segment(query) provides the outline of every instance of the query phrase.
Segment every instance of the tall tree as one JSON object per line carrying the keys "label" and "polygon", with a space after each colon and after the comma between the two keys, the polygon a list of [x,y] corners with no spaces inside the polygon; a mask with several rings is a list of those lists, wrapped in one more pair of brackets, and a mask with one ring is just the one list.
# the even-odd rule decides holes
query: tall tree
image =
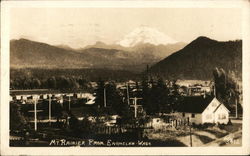
{"label": "tall tree", "polygon": [[230,72],[226,73],[222,68],[218,69],[219,68],[215,68],[213,72],[214,78],[214,83],[215,87],[216,97],[230,107],[231,107],[240,101],[240,95],[242,91],[241,90],[239,87],[239,81],[236,77],[234,72]]}
{"label": "tall tree", "polygon": [[105,107],[104,106],[104,81],[100,79],[98,82],[98,86],[96,90],[96,94],[95,105],[99,108]]}
{"label": "tall tree", "polygon": [[171,111],[175,111],[177,109],[180,102],[179,102],[182,98],[182,97],[179,92],[179,87],[176,83],[176,80],[173,80],[169,82],[171,83],[171,84],[169,88],[170,88],[169,96],[169,100],[168,105]]}
{"label": "tall tree", "polygon": [[10,130],[25,130],[23,129],[28,128],[28,126],[27,122],[25,118],[22,114],[20,110],[20,105],[16,103],[12,102],[10,104]]}
{"label": "tall tree", "polygon": [[56,89],[57,87],[57,82],[55,77],[53,77],[55,76],[51,77],[47,80],[48,88],[52,89]]}

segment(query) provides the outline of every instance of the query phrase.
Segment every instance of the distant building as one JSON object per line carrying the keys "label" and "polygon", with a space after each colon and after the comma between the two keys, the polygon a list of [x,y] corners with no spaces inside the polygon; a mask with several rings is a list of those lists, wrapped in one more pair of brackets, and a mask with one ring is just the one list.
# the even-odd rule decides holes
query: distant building
{"label": "distant building", "polygon": [[98,86],[97,82],[89,82],[89,87],[95,88],[99,87]]}
{"label": "distant building", "polygon": [[21,100],[22,98],[22,96],[20,95],[18,95],[14,98],[17,100]]}
{"label": "distant building", "polygon": [[200,96],[206,94],[211,94],[212,88],[212,83],[211,81],[195,80],[178,80],[177,79],[176,84],[181,87],[179,89],[180,94],[184,95],[185,96]]}
{"label": "distant building", "polygon": [[188,122],[197,124],[212,123],[227,124],[229,121],[229,111],[225,106],[224,104],[219,101],[214,97],[213,97],[193,96],[191,97],[184,97],[184,98],[178,107],[177,112],[174,114],[179,118],[181,118]]}
{"label": "distant building", "polygon": [[13,97],[11,95],[9,98],[9,101],[13,101]]}

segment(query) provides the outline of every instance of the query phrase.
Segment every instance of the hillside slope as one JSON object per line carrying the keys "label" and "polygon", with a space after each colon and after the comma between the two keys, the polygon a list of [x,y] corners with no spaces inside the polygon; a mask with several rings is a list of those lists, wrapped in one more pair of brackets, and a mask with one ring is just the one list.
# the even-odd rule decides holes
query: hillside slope
{"label": "hillside slope", "polygon": [[193,41],[185,47],[169,56],[152,66],[149,70],[153,74],[162,76],[169,79],[212,79],[212,71],[215,67],[222,68],[226,71],[233,70],[240,78],[242,74],[242,40],[233,41],[221,42],[204,37],[199,37]]}
{"label": "hillside slope", "polygon": [[15,68],[36,67],[41,67],[56,68],[54,67],[62,68],[83,67],[88,67],[89,63],[88,58],[91,56],[84,56],[72,50],[69,50],[49,45],[44,43],[36,42],[24,39],[19,39],[21,40],[12,40],[10,43],[10,66]]}
{"label": "hillside slope", "polygon": [[[157,46],[151,45],[143,46],[143,45],[131,48],[117,49],[107,44],[104,48],[92,46],[88,46],[88,48],[80,49],[76,50],[68,47],[64,45],[60,46],[55,46],[39,42],[37,42],[25,39],[20,39],[18,40],[10,40],[10,66],[13,68],[103,68],[115,70],[126,70],[140,72],[145,69],[147,64],[151,65],[157,62],[169,54],[183,47],[183,44],[165,46],[161,45]],[[98,43],[101,44],[103,45],[105,43]]]}
{"label": "hillside slope", "polygon": [[133,56],[129,55],[130,53],[121,50],[111,49],[95,48],[91,48],[85,49],[80,52],[76,50],[72,49],[67,49],[39,42],[32,41],[25,39],[18,40],[12,40],[10,43],[10,66],[13,68],[59,68],[57,69],[64,68],[104,68],[117,70],[118,69],[126,69],[131,68],[135,65],[140,65],[141,63],[133,59]]}

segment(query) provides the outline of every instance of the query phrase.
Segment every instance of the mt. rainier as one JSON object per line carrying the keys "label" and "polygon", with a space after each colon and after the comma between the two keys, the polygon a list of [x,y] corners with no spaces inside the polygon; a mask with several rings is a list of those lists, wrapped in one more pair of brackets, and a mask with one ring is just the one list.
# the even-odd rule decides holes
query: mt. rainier
{"label": "mt. rainier", "polygon": [[162,45],[170,44],[174,44],[178,42],[169,37],[163,33],[159,31],[156,29],[148,27],[143,26],[137,28],[133,31],[125,36],[122,40],[116,43],[124,47],[133,47],[137,45],[137,44],[144,43],[142,44],[148,43],[153,45],[157,45],[164,44]]}

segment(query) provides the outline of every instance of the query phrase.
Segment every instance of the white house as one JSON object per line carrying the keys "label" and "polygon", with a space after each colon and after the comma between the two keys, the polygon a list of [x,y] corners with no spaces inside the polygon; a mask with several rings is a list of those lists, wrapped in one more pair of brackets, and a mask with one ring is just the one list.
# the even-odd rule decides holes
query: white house
{"label": "white house", "polygon": [[180,104],[176,113],[174,114],[177,116],[188,122],[198,124],[210,123],[223,124],[227,124],[229,121],[229,111],[225,106],[224,104],[219,101],[214,97],[211,97],[195,96],[193,97],[184,97],[184,98]]}
{"label": "white house", "polygon": [[21,100],[22,98],[22,96],[21,95],[17,95],[15,96],[16,100]]}
{"label": "white house", "polygon": [[9,98],[9,101],[13,101],[13,97],[11,95]]}
{"label": "white house", "polygon": [[154,118],[153,117],[150,123],[149,122],[150,126],[151,126],[155,129],[162,129],[163,127],[167,127],[171,124],[170,123],[166,123],[162,118],[158,117]]}

